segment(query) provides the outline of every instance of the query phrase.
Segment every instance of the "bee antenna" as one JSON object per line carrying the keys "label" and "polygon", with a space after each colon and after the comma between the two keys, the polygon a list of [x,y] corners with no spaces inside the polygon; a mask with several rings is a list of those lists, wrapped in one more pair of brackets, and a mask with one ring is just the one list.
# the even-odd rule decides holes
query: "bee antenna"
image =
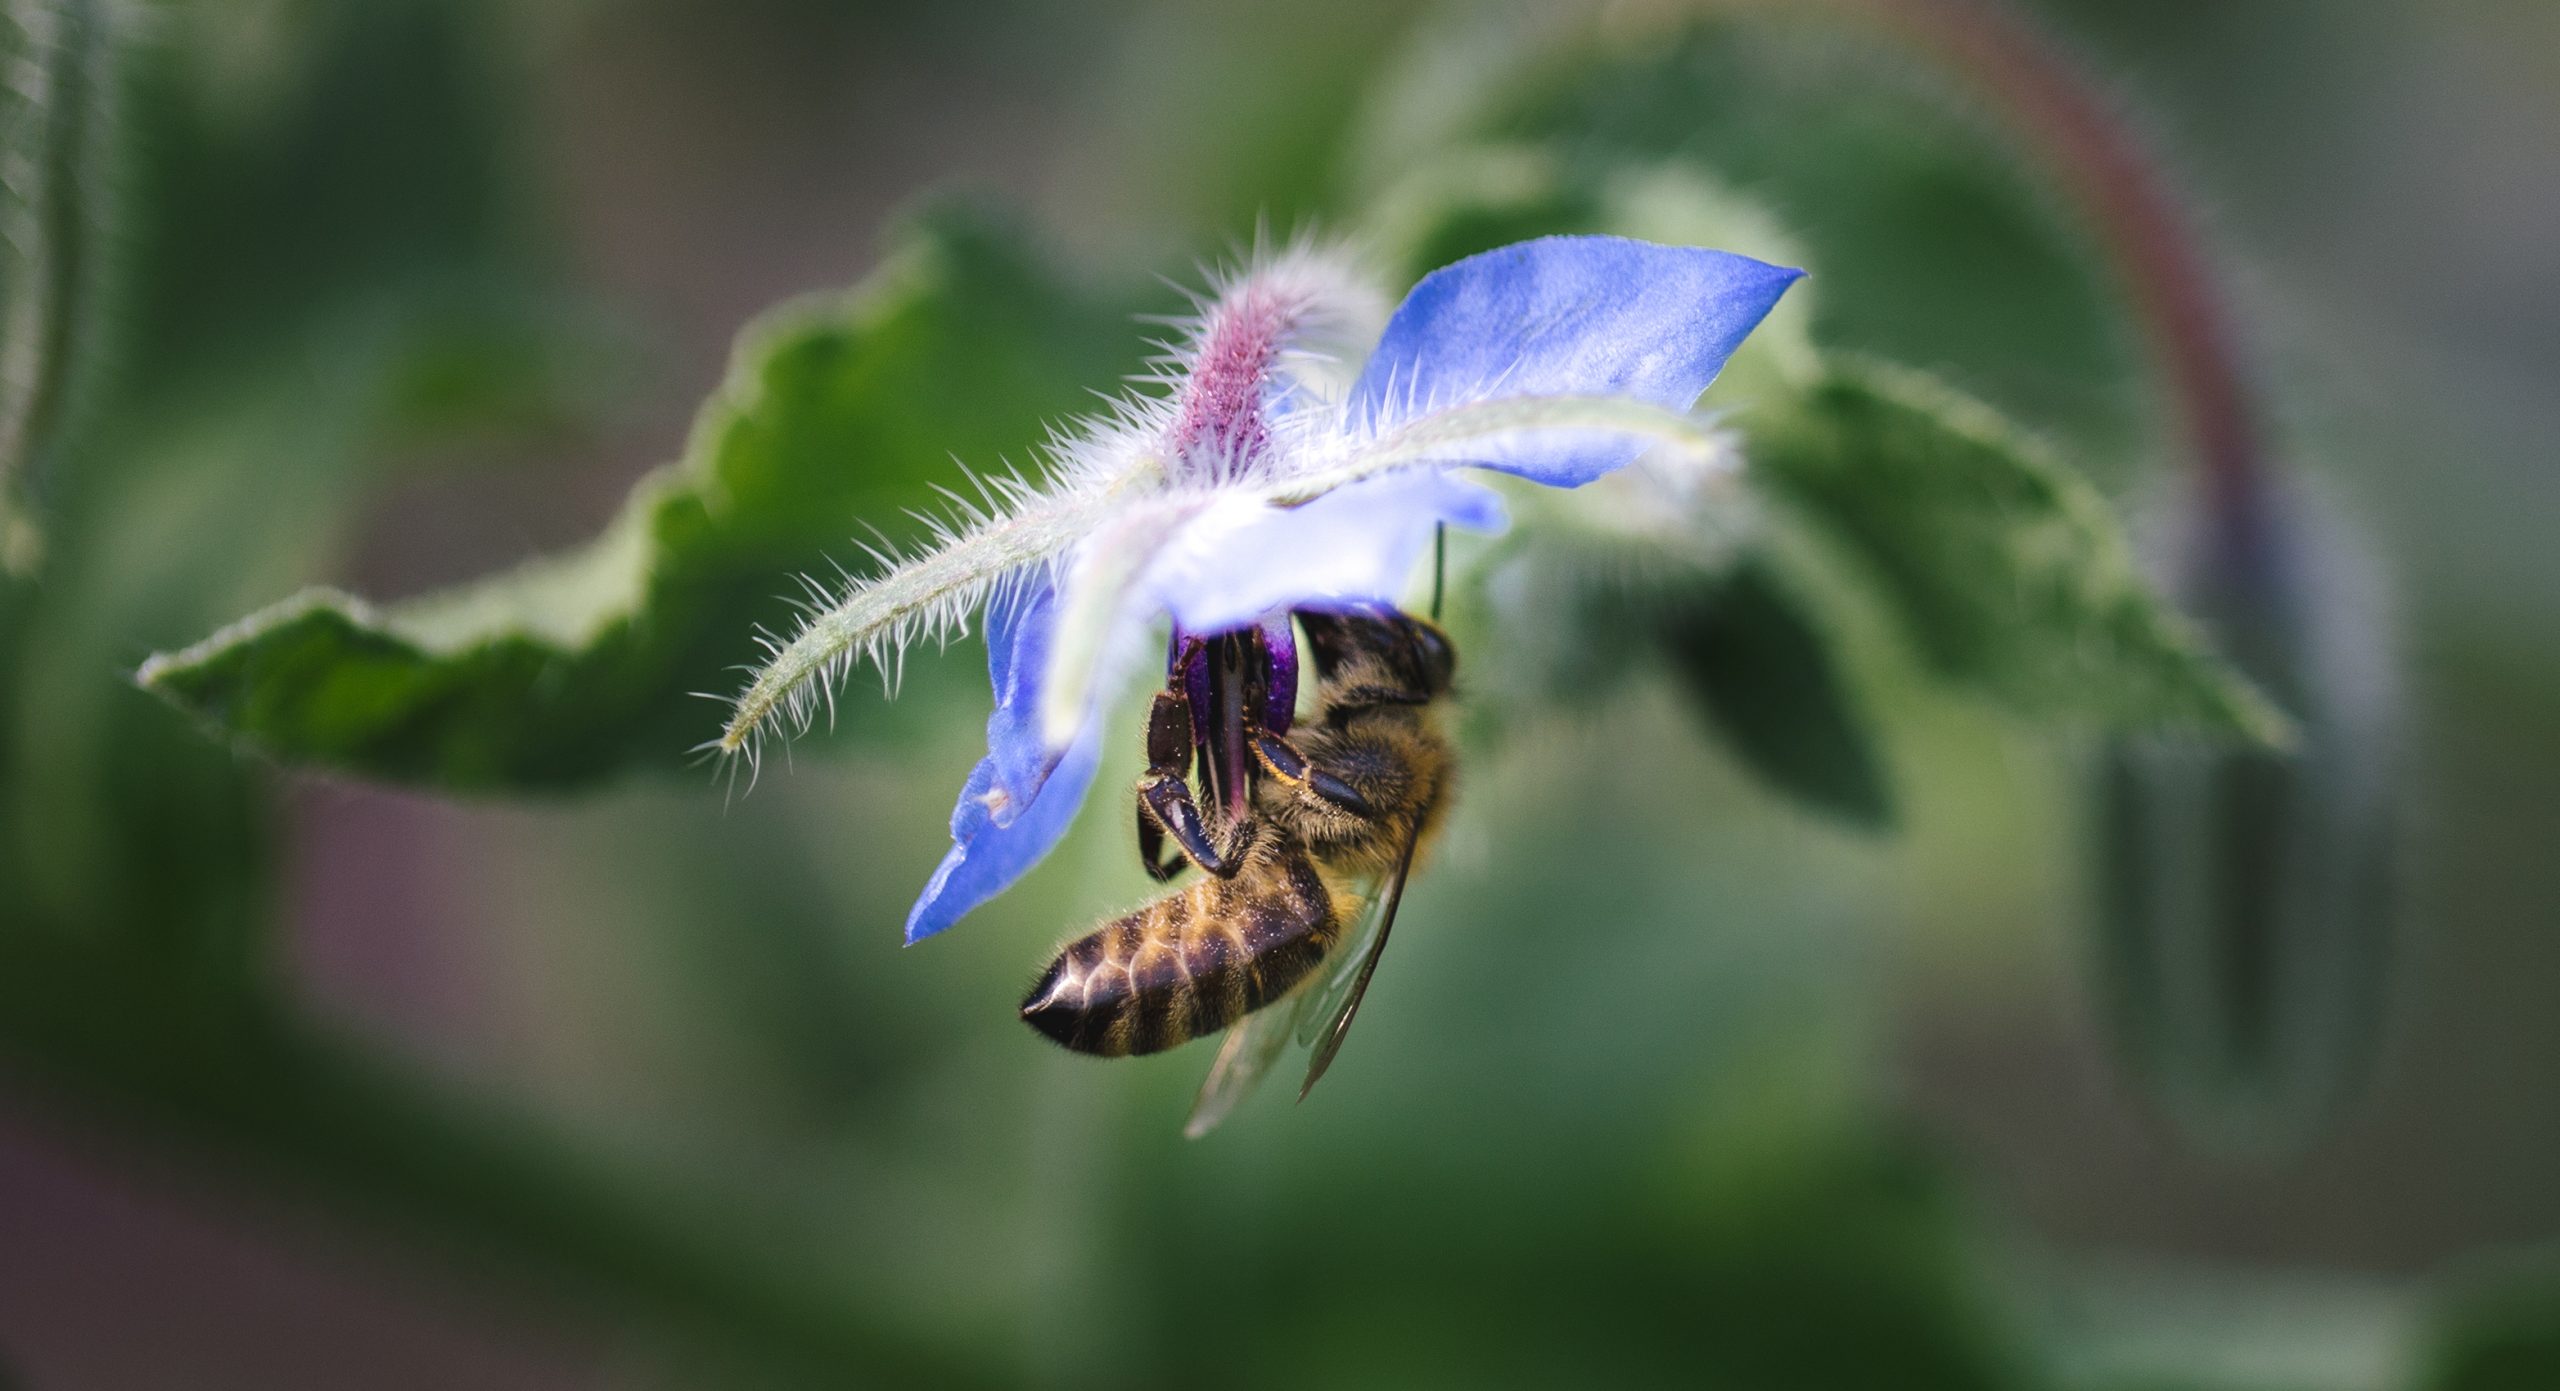
{"label": "bee antenna", "polygon": [[1446,521],[1435,524],[1433,585],[1429,617],[1436,625],[1441,619],[1445,580],[1446,541]]}

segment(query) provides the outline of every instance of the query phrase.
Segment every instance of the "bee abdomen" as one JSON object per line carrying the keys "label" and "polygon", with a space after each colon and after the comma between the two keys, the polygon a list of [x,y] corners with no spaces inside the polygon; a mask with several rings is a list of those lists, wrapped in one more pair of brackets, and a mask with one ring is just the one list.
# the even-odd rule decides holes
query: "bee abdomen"
{"label": "bee abdomen", "polygon": [[1028,995],[1021,1010],[1027,1022],[1069,1049],[1111,1057],[1154,1053],[1218,1031],[1285,995],[1321,961],[1339,936],[1328,893],[1303,855],[1289,857],[1267,876],[1197,883],[1105,924],[1062,950]]}

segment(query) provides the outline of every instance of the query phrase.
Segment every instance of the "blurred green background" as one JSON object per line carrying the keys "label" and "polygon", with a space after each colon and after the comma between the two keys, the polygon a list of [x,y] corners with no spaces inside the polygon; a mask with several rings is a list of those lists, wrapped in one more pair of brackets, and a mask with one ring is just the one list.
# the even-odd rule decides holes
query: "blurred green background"
{"label": "blurred green background", "polygon": [[917,217],[1004,228],[1081,300],[1074,373],[977,413],[966,343],[950,352],[952,429],[916,467],[1016,456],[1142,349],[1099,328],[1269,222],[1374,223],[1529,140],[1568,177],[1694,157],[1772,208],[1809,250],[1824,340],[1946,373],[2049,438],[2138,515],[2174,472],[2103,279],[1981,121],[1927,64],[1767,21],[1483,92],[1523,15],[1395,3],[252,0],[136,9],[110,197],[122,269],[98,290],[107,347],[61,450],[28,483],[47,532],[42,567],[0,586],[0,1386],[1532,1385],[2525,1391],[2560,1375],[2560,571],[2544,532],[2560,511],[2560,10],[2538,0],[2056,0],[2041,6],[2195,196],[2267,383],[2288,461],[2355,534],[2392,593],[2409,725],[2396,927],[2371,1090],[2306,1147],[2202,1149],[2143,1100],[2108,1054],[2091,981],[2085,742],[2009,724],[1880,661],[1869,682],[1902,810],[1897,835],[1847,832],[1770,795],[1649,676],[1486,748],[1342,1063],[1303,1109],[1274,1090],[1202,1143],[1178,1134],[1206,1050],[1108,1066],[1058,1054],[1009,1016],[1057,937],[1142,892],[1118,815],[1092,817],[1036,877],[941,940],[897,946],[985,715],[977,649],[916,654],[896,706],[855,681],[845,717],[739,799],[680,763],[516,802],[392,789],[235,754],[128,680],[134,665],[315,580],[392,598],[467,580],[595,535],[644,471],[676,456],[743,323],[780,300],[854,284]]}

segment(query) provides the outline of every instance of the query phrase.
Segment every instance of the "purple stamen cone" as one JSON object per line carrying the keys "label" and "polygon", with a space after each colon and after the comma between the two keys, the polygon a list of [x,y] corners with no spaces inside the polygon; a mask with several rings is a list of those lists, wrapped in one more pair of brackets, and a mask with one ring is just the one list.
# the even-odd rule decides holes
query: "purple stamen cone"
{"label": "purple stamen cone", "polygon": [[1285,612],[1265,620],[1260,629],[1266,661],[1264,728],[1275,734],[1286,734],[1293,723],[1298,684],[1298,656],[1292,620]]}
{"label": "purple stamen cone", "polygon": [[1174,628],[1172,665],[1168,673],[1169,679],[1179,682],[1189,705],[1194,746],[1204,747],[1209,745],[1211,711],[1210,644],[1205,638],[1186,632],[1177,623]]}

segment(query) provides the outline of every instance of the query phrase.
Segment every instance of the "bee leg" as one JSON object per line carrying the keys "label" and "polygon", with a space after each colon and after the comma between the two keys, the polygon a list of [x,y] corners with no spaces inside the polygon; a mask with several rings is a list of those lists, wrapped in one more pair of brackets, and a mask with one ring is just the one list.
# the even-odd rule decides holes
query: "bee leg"
{"label": "bee leg", "polygon": [[1342,779],[1314,764],[1284,737],[1257,729],[1253,734],[1253,746],[1256,757],[1266,771],[1291,787],[1308,791],[1340,810],[1363,820],[1375,820],[1377,813],[1366,798]]}
{"label": "bee leg", "polygon": [[[1220,850],[1209,833],[1186,780],[1152,770],[1140,779],[1138,790],[1142,820],[1152,820],[1187,859],[1219,878],[1232,878],[1241,867],[1241,857],[1231,859]],[[1156,870],[1147,836],[1141,835],[1141,850],[1148,855],[1150,872]],[[1169,877],[1173,870],[1169,867],[1160,877]]]}
{"label": "bee leg", "polygon": [[1186,862],[1180,854],[1165,855],[1165,829],[1148,804],[1147,789],[1160,773],[1170,772],[1178,778],[1191,759],[1191,728],[1188,700],[1177,688],[1158,693],[1151,711],[1147,733],[1149,771],[1137,783],[1136,823],[1137,843],[1143,867],[1152,879],[1164,883],[1180,872]]}
{"label": "bee leg", "polygon": [[1164,830],[1141,799],[1136,812],[1137,840],[1143,866],[1151,878],[1159,882],[1170,881],[1190,862],[1180,853],[1166,855]]}
{"label": "bee leg", "polygon": [[[1140,854],[1150,875],[1162,882],[1177,873],[1185,859],[1220,878],[1232,877],[1240,867],[1240,859],[1232,860],[1221,852],[1209,832],[1186,777],[1194,748],[1189,700],[1179,691],[1158,692],[1149,717],[1147,740],[1149,768],[1137,783]],[[1167,836],[1182,855],[1168,861],[1161,858]]]}

